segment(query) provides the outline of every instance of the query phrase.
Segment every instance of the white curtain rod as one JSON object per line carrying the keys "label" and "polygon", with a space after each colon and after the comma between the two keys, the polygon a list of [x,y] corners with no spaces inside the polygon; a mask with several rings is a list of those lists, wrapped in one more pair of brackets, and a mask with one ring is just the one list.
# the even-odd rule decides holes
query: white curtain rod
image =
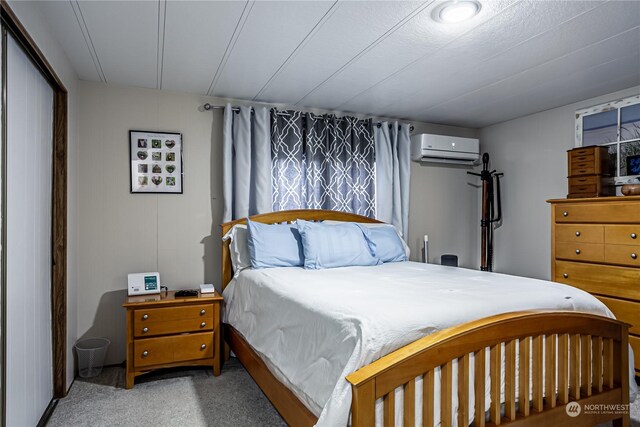
{"label": "white curtain rod", "polygon": [[[208,103],[207,103],[203,105],[204,110],[208,111],[216,109],[223,109],[226,107],[224,106],[220,106],[212,105]],[[288,116],[291,115],[285,112],[278,112],[278,115]],[[373,124],[379,127],[381,126],[382,122],[373,122]],[[240,109],[236,107],[233,107],[232,110],[238,112],[236,111],[240,111]],[[410,124],[410,129],[411,133],[414,129],[414,126]]]}

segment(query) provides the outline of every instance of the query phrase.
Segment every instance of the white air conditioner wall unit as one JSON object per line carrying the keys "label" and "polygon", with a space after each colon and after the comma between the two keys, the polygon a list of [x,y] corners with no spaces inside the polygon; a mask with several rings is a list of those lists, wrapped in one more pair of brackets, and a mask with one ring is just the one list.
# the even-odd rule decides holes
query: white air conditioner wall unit
{"label": "white air conditioner wall unit", "polygon": [[411,159],[418,162],[425,162],[467,165],[472,166],[478,163],[480,156],[479,140],[474,138],[468,138],[428,134],[416,134],[411,137]]}

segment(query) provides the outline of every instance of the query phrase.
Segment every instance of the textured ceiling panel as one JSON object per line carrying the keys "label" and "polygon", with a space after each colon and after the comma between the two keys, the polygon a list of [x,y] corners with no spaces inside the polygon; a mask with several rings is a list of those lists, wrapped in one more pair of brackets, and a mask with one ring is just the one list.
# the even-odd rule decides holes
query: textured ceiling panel
{"label": "textured ceiling panel", "polygon": [[425,4],[417,2],[356,2],[341,2],[339,7],[306,44],[270,84],[255,98],[264,101],[274,101],[295,104],[318,85],[391,30],[404,19],[419,11]]}
{"label": "textured ceiling panel", "polygon": [[107,82],[128,85],[153,88],[158,87],[157,67],[159,2],[151,1],[135,1],[117,2],[117,6],[109,1],[84,1],[79,3],[81,13],[84,19]]}
{"label": "textured ceiling panel", "polygon": [[[274,2],[257,2],[252,5],[251,11],[220,75],[211,91],[212,95],[249,99],[255,96],[296,49],[314,29],[314,28],[333,7],[334,2],[282,1]],[[281,24],[287,22],[286,27]]]}
{"label": "textured ceiling panel", "polygon": [[198,93],[207,93],[215,73],[224,56],[225,51],[247,4],[242,1],[229,1],[211,2],[195,1],[179,2],[169,1],[166,7],[166,19],[164,39],[164,48],[161,87],[165,89]]}
{"label": "textured ceiling panel", "polygon": [[172,1],[71,1],[40,1],[42,12],[81,79],[215,95],[228,97],[451,124],[483,126],[640,84],[640,1],[588,1],[482,0],[482,12],[467,22],[450,25],[433,21],[432,11],[442,0],[410,1]]}

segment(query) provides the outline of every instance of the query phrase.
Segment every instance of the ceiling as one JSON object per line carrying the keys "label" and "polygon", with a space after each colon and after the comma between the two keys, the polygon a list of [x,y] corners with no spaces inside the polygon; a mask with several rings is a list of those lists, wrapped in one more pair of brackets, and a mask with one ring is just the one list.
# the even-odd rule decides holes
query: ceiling
{"label": "ceiling", "polygon": [[71,1],[40,1],[40,9],[82,80],[197,93],[215,96],[474,127],[481,127],[640,84],[640,1],[584,1],[482,0],[482,9],[475,18],[460,24],[444,24],[432,20],[431,11],[440,1],[112,1]]}

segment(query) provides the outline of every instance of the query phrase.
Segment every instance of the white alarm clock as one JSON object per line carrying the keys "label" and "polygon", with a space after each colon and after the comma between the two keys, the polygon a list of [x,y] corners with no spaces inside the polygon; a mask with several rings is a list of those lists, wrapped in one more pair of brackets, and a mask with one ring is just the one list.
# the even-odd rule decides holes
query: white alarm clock
{"label": "white alarm clock", "polygon": [[158,272],[150,272],[146,273],[138,273],[128,274],[128,295],[130,296],[134,295],[155,294],[160,293],[160,277]]}

